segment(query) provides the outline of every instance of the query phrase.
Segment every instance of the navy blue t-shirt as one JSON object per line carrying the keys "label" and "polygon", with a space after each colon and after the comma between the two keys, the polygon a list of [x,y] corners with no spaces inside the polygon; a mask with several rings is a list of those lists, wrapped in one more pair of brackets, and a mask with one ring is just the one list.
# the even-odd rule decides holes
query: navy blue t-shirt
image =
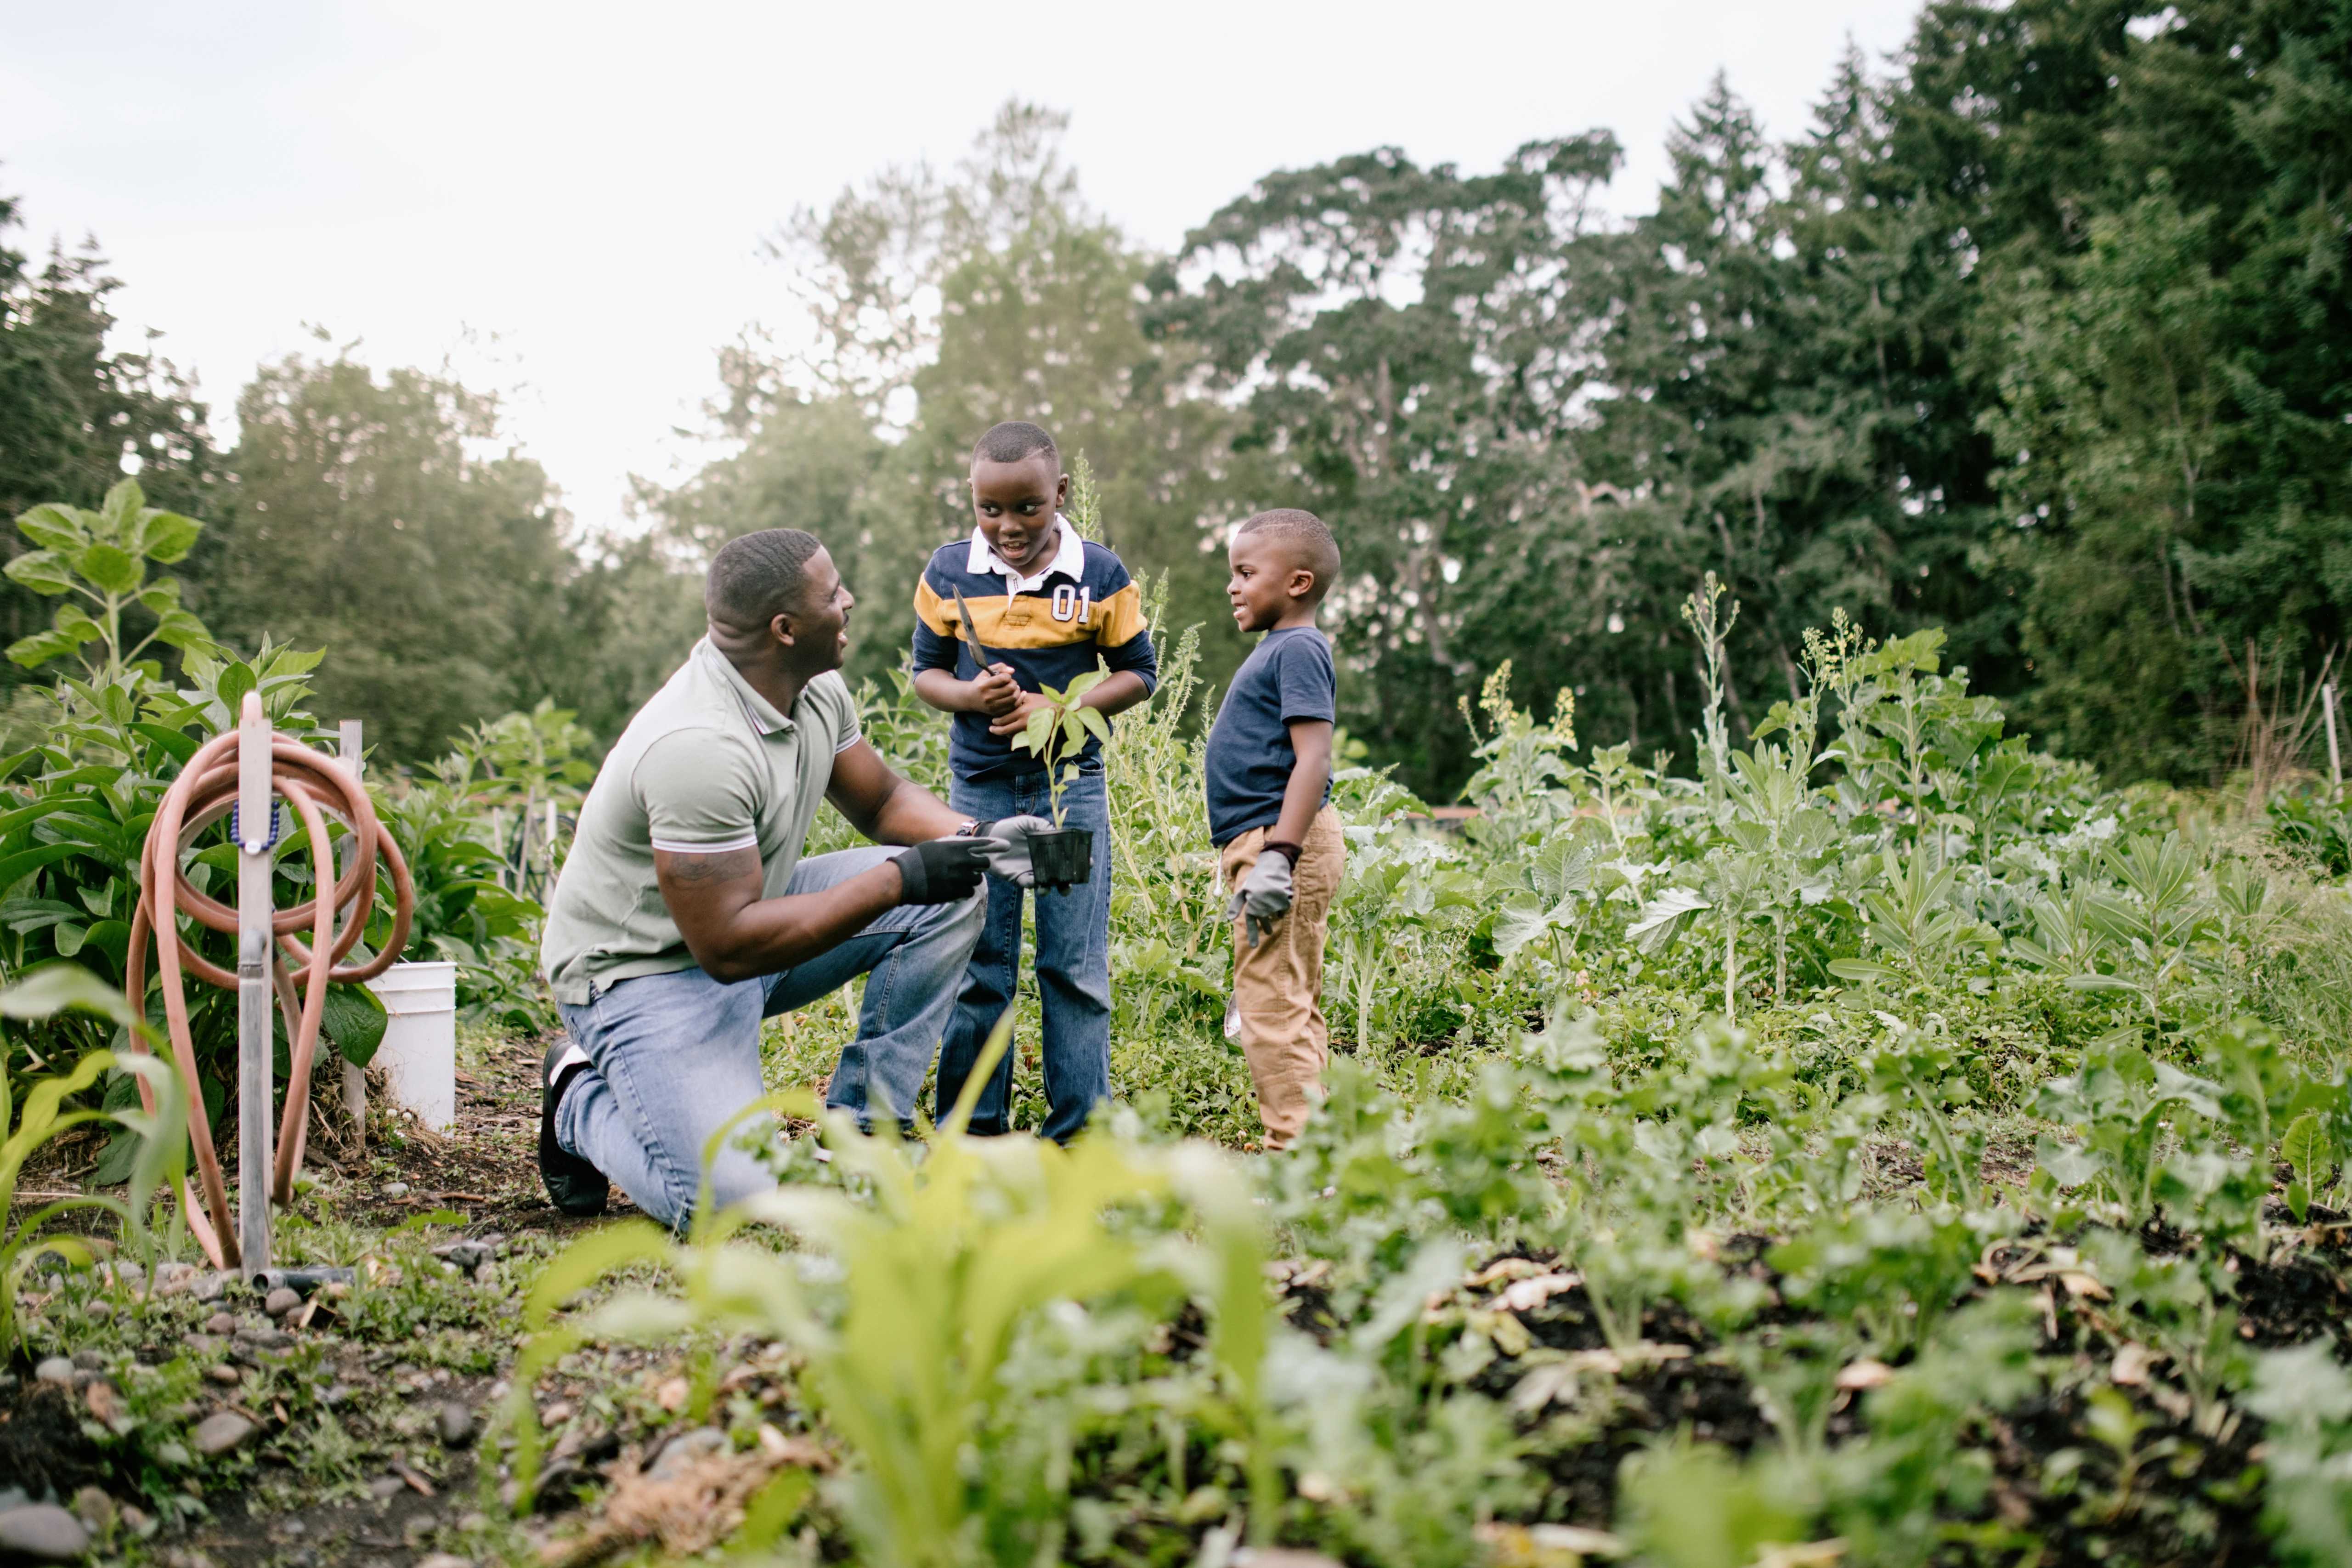
{"label": "navy blue t-shirt", "polygon": [[[1336,680],[1329,643],[1316,627],[1299,626],[1268,632],[1237,671],[1220,709],[1208,741],[1205,764],[1207,807],[1213,842],[1220,847],[1253,828],[1271,827],[1277,821],[1297,757],[1286,726],[1292,721],[1335,721]],[[1329,782],[1327,775],[1322,799],[1329,801]]]}

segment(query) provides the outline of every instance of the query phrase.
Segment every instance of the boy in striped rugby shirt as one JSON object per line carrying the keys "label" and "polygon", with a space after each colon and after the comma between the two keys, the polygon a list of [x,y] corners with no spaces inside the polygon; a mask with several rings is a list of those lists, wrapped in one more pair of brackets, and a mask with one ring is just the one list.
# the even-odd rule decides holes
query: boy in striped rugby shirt
{"label": "boy in striped rugby shirt", "polygon": [[[1010,421],[992,427],[975,446],[971,470],[974,533],[935,552],[917,587],[912,656],[915,691],[928,703],[951,714],[950,805],[983,822],[1047,813],[1048,775],[1036,756],[1013,748],[1047,684],[1061,689],[1101,661],[1110,673],[1080,699],[1108,717],[1147,699],[1156,684],[1156,659],[1135,584],[1110,549],[1084,540],[1060,513],[1069,488],[1052,437],[1034,424]],[[1110,1005],[1108,940],[1110,881],[1108,801],[1098,742],[1089,738],[1063,800],[1066,826],[1092,829],[1097,840],[1089,882],[1063,891],[1037,890],[1035,968],[1043,1012],[1043,1068],[1048,1112],[1042,1134],[1066,1143],[1108,1096]],[[1018,982],[1024,888],[1002,877],[989,879],[988,912],[941,1047],[935,1107],[941,1113],[955,1101]],[[1013,1054],[1008,1051],[978,1098],[970,1128],[983,1134],[1007,1131]],[[959,592],[975,625],[961,624]]]}

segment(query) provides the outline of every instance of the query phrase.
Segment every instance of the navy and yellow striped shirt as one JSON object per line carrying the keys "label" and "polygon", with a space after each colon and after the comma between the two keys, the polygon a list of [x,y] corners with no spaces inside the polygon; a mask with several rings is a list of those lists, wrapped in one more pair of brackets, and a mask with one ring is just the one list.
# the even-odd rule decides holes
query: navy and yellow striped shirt
{"label": "navy and yellow striped shirt", "polygon": [[[1057,519],[1061,539],[1054,558],[1033,576],[1013,580],[976,529],[970,540],[941,546],[928,563],[916,591],[911,668],[947,669],[964,681],[977,679],[983,666],[959,616],[956,596],[961,590],[989,659],[1009,664],[1023,689],[1062,689],[1101,661],[1111,672],[1132,671],[1142,677],[1148,692],[1156,685],[1156,657],[1141,610],[1139,589],[1112,550],[1081,539],[1066,519]],[[992,735],[985,713],[954,713],[950,734],[950,764],[957,776],[967,779],[1041,771],[1043,764],[1028,752],[1013,750],[1012,737]],[[1083,755],[1096,755],[1099,744],[1090,739]]]}

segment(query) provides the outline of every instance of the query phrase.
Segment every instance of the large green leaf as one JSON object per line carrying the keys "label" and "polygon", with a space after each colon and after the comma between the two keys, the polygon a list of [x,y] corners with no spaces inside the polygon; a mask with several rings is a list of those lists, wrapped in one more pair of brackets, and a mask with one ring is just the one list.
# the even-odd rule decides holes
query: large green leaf
{"label": "large green leaf", "polygon": [[123,993],[77,964],[59,963],[43,965],[30,972],[19,983],[0,990],[0,1016],[27,1020],[47,1018],[69,1009],[93,1013],[126,1026],[145,1027],[145,1021],[135,1013]]}
{"label": "large green leaf", "polygon": [[37,594],[53,596],[70,591],[74,585],[72,572],[65,557],[56,551],[44,549],[29,552],[13,558],[1,570],[10,579]]}
{"label": "large green leaf", "polygon": [[1507,901],[1497,912],[1491,929],[1491,941],[1496,952],[1507,959],[1528,943],[1543,936],[1551,927],[1542,906],[1529,895],[1521,892]]}
{"label": "large green leaf", "polygon": [[0,813],[0,842],[18,827],[70,807],[76,804],[71,798],[53,795],[10,811]]}
{"label": "large green leaf", "polygon": [[40,633],[18,640],[7,647],[6,655],[12,662],[25,668],[34,668],[53,658],[72,654],[79,645],[72,637],[53,630]]}
{"label": "large green leaf", "polygon": [[162,748],[177,762],[184,764],[200,749],[201,742],[179,730],[162,724],[141,721],[130,725],[132,731],[144,737]]}
{"label": "large green leaf", "polygon": [[88,545],[73,558],[72,564],[82,576],[105,592],[117,595],[129,594],[140,585],[145,575],[145,563],[137,554],[117,544],[100,542]]}
{"label": "large green leaf", "polygon": [[30,872],[47,865],[88,852],[85,847],[78,844],[47,844],[0,858],[0,889],[5,889]]}
{"label": "large green leaf", "polygon": [[169,511],[155,510],[145,513],[138,543],[142,552],[153,562],[170,565],[186,557],[203,526],[194,520]]}
{"label": "large green leaf", "polygon": [[119,525],[137,517],[144,508],[145,500],[142,487],[133,479],[126,477],[110,488],[101,503],[101,513],[105,520]]}
{"label": "large green leaf", "polygon": [[88,532],[77,510],[62,505],[46,504],[32,508],[16,519],[16,526],[38,546],[47,551],[76,549],[88,542]]}
{"label": "large green leaf", "polygon": [[54,632],[72,639],[78,645],[104,639],[105,629],[91,616],[77,605],[69,604],[58,608],[53,622]]}
{"label": "large green leaf", "polygon": [[257,680],[253,668],[242,661],[236,661],[221,669],[215,689],[215,696],[226,709],[232,728],[236,721],[242,699],[245,694],[257,689]]}
{"label": "large green leaf", "polygon": [[383,1003],[363,985],[337,984],[330,986],[323,1003],[321,1026],[323,1033],[346,1060],[362,1068],[370,1062],[381,1044],[388,1022]]}
{"label": "large green leaf", "polygon": [[157,640],[185,651],[201,653],[217,648],[202,619],[186,610],[172,609],[161,616],[155,634]]}

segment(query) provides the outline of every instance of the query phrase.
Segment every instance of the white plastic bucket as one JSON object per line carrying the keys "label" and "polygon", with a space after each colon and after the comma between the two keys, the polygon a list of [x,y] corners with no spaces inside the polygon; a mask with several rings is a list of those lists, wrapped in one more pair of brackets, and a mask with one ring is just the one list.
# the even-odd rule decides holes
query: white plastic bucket
{"label": "white plastic bucket", "polygon": [[385,1007],[388,1024],[375,1059],[384,1065],[390,1095],[435,1131],[447,1131],[455,1121],[455,987],[457,965],[451,962],[398,963],[368,984]]}

